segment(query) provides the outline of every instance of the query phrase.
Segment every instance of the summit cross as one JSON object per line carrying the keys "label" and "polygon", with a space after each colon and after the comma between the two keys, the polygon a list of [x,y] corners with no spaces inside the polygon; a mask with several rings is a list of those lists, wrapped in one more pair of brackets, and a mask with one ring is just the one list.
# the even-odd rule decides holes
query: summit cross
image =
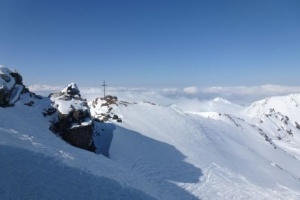
{"label": "summit cross", "polygon": [[105,81],[104,79],[102,87],[103,85],[104,88],[104,99],[106,95],[105,94],[105,88],[107,85],[106,86]]}

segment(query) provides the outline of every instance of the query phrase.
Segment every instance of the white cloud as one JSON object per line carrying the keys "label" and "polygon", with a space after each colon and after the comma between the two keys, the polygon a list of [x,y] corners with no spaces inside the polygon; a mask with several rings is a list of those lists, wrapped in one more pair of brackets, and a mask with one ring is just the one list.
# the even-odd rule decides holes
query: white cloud
{"label": "white cloud", "polygon": [[177,88],[163,88],[162,91],[166,93],[176,93],[180,90]]}
{"label": "white cloud", "polygon": [[[217,97],[221,97],[235,103],[243,105],[248,105],[254,101],[262,99],[267,97],[281,95],[287,95],[293,93],[300,93],[300,86],[291,86],[269,85],[264,85],[262,86],[244,86],[222,87],[223,86],[206,87],[200,88],[195,86],[183,88],[164,88],[122,87],[107,87],[107,94],[114,95],[123,100],[135,102],[139,102],[145,100],[164,105],[171,105],[183,99],[186,105],[188,101],[192,105],[196,105],[195,101],[211,100]],[[51,93],[59,91],[65,87],[63,86],[35,85],[30,85],[29,89],[34,92],[43,96],[47,96]],[[99,87],[79,87],[79,88],[83,97],[90,101],[98,97],[103,96],[103,88]],[[193,99],[193,102],[189,101]]]}
{"label": "white cloud", "polygon": [[290,86],[270,85],[264,85],[262,86],[244,86],[224,87],[212,87],[202,88],[201,91],[203,93],[220,94],[222,94],[233,95],[231,94],[240,95],[281,95],[300,92],[300,86]]}
{"label": "white cloud", "polygon": [[194,86],[190,87],[187,87],[183,89],[184,93],[191,95],[197,94],[199,91],[198,87]]}
{"label": "white cloud", "polygon": [[264,85],[260,86],[244,86],[222,87],[212,87],[202,88],[200,94],[206,95],[211,97],[216,96],[222,97],[236,103],[244,104],[248,104],[254,101],[258,100],[272,96],[286,95],[294,93],[300,93],[300,86],[291,86],[271,85]]}
{"label": "white cloud", "polygon": [[52,91],[61,90],[65,87],[61,86],[57,86],[47,85],[40,85],[34,84],[36,85],[31,85],[27,87],[31,90],[30,91],[34,92],[41,91]]}
{"label": "white cloud", "polygon": [[51,93],[55,92],[60,91],[64,88],[64,86],[60,86],[44,85],[40,85],[37,84],[33,85],[29,85],[28,87],[30,91],[43,96],[47,96]]}

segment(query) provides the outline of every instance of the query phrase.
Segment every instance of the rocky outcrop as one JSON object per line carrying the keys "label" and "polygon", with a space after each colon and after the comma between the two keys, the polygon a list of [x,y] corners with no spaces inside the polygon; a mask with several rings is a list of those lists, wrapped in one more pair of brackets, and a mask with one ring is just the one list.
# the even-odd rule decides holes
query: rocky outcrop
{"label": "rocky outcrop", "polygon": [[111,121],[122,122],[122,117],[121,115],[117,113],[117,107],[119,104],[123,105],[127,105],[126,102],[120,101],[119,102],[117,97],[109,95],[107,95],[107,96],[99,98],[97,98],[93,101],[89,103],[89,107],[90,105],[92,115],[96,121],[103,122]]}
{"label": "rocky outcrop", "polygon": [[52,108],[44,112],[44,115],[54,114],[56,109],[57,114],[51,127],[51,130],[62,137],[66,141],[72,145],[86,150],[95,151],[95,149],[92,136],[93,136],[93,132],[94,126],[86,100],[81,98],[80,92],[75,84],[71,83],[64,89],[58,93],[54,93],[49,96],[52,102]]}
{"label": "rocky outcrop", "polygon": [[22,81],[22,77],[19,73],[14,70],[7,68],[3,66],[0,66],[0,107],[4,107],[11,106],[20,98],[20,94],[25,91],[25,86],[24,86]]}

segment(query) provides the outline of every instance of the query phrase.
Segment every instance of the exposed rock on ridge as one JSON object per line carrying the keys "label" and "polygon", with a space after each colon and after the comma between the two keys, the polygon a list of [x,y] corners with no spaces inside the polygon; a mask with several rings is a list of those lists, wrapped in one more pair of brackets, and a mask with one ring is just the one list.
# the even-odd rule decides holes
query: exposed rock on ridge
{"label": "exposed rock on ridge", "polygon": [[116,109],[119,104],[125,105],[126,103],[127,102],[119,101],[118,102],[118,98],[114,96],[108,95],[103,98],[97,98],[91,102],[90,101],[89,105],[91,109],[92,116],[93,116],[95,120],[102,122],[106,122],[109,121],[114,120],[118,122],[122,122],[122,116],[116,113]]}
{"label": "exposed rock on ridge", "polygon": [[[95,151],[94,143],[92,138],[94,126],[86,100],[81,98],[80,92],[75,84],[71,83],[59,93],[54,93],[49,96],[52,102],[52,106],[57,112],[57,118],[53,122],[51,129],[53,131],[62,137],[66,141],[72,145],[86,150]],[[49,109],[50,114],[54,114],[53,109]],[[47,115],[47,112],[44,113]]]}

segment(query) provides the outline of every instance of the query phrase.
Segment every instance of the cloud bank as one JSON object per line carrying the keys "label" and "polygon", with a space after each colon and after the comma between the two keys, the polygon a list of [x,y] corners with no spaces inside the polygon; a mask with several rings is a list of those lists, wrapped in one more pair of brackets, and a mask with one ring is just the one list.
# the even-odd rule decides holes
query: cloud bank
{"label": "cloud bank", "polygon": [[[190,100],[201,101],[211,100],[217,97],[220,97],[228,100],[231,102],[242,105],[248,105],[254,101],[273,96],[286,95],[294,93],[300,93],[300,86],[292,86],[270,85],[264,85],[260,86],[242,86],[224,87],[220,86],[208,87],[200,87],[194,86],[182,88],[159,88],[125,87],[107,87],[107,94],[118,96],[119,99],[136,102],[144,101],[150,101],[164,105],[170,105],[178,102],[184,99]],[[63,89],[65,86],[36,85],[30,85],[29,88],[31,91],[44,96],[48,96],[50,93],[57,92]],[[99,87],[81,87],[79,86],[82,96],[89,101],[94,99],[94,98],[103,96],[103,89]]]}
{"label": "cloud bank", "polygon": [[199,91],[198,87],[196,86],[193,86],[189,87],[183,88],[183,92],[190,95],[194,95],[198,93]]}

